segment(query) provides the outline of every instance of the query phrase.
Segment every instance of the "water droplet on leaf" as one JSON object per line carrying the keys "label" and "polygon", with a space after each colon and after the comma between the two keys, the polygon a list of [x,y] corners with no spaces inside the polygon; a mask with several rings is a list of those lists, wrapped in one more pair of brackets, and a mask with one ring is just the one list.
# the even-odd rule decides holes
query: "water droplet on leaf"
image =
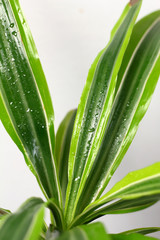
{"label": "water droplet on leaf", "polygon": [[15,36],[17,36],[17,32],[15,31],[14,31],[11,33]]}
{"label": "water droplet on leaf", "polygon": [[10,26],[12,29],[14,27],[14,23],[11,23]]}

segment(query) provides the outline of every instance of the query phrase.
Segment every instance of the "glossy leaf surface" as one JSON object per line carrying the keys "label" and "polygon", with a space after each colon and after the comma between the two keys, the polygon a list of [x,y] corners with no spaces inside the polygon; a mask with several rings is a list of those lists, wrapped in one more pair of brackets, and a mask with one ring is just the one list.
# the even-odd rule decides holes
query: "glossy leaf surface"
{"label": "glossy leaf surface", "polygon": [[131,172],[125,177],[117,183],[115,185],[112,189],[96,202],[103,204],[113,199],[132,199],[145,196],[151,196],[156,194],[160,194],[160,162],[159,162],[143,169],[138,170]]}
{"label": "glossy leaf surface", "polygon": [[[78,225],[82,221],[80,220],[87,218],[87,222],[95,219],[106,214],[116,214],[132,212],[141,210],[152,205],[157,202],[160,198],[160,163],[158,162],[148,167],[130,173],[125,177],[117,183],[116,183],[114,187],[102,197],[88,206],[80,216],[77,220]],[[106,204],[108,205],[95,212],[92,212],[96,209]],[[114,201],[114,203],[111,202]],[[107,204],[110,203],[112,204]]]}
{"label": "glossy leaf surface", "polygon": [[143,37],[135,49],[126,70],[125,74],[114,101],[112,109],[101,147],[100,148],[89,176],[87,180],[77,208],[79,212],[89,203],[99,198],[124,156],[136,133],[138,126],[148,107],[157,82],[159,77],[160,71],[160,17],[153,22],[153,23]]}
{"label": "glossy leaf surface", "polygon": [[[87,223],[92,221],[98,218],[108,214],[121,214],[130,213],[142,210],[151,206],[160,200],[160,194],[157,195],[155,195],[148,197],[143,197],[135,199],[127,200],[120,200],[116,201],[113,203],[99,209],[93,212],[93,208],[88,214],[87,212],[82,214],[82,218],[81,216],[80,218],[81,214],[78,218],[77,216],[78,220],[75,220],[75,224],[73,221],[73,227],[76,223],[77,226],[77,222],[83,221],[83,223]],[[85,217],[86,215],[86,219]]]}
{"label": "glossy leaf surface", "polygon": [[61,198],[59,188],[58,179],[56,171],[56,166],[53,158],[54,152],[54,130],[53,121],[54,115],[50,96],[44,75],[31,33],[24,17],[18,1],[16,0],[1,0],[0,3],[0,110],[1,108],[0,115],[1,121],[12,138],[24,155],[27,164],[35,175],[46,197],[52,197],[56,199],[57,203],[61,204]]}
{"label": "glossy leaf surface", "polygon": [[84,89],[82,95],[78,109],[74,127],[69,159],[69,181],[66,198],[66,209],[65,213],[67,222],[70,222],[74,215],[79,198],[86,180],[88,176],[103,138],[104,132],[107,124],[113,101],[117,75],[130,35],[141,5],[141,1],[132,7],[128,4],[118,22],[112,32],[110,41],[106,48],[98,55],[89,72],[86,84]]}
{"label": "glossy leaf surface", "polygon": [[59,174],[60,183],[62,191],[63,200],[65,201],[65,197],[68,180],[68,162],[70,146],[71,139],[72,135],[73,127],[75,119],[76,114],[76,110],[69,111],[61,123],[58,129],[56,136],[56,145],[55,152],[56,158]]}
{"label": "glossy leaf surface", "polygon": [[38,239],[41,231],[42,230],[44,213],[44,204],[42,200],[38,198],[32,198],[27,201],[21,207],[16,213],[12,214],[9,215],[5,220],[3,224],[0,229],[0,239],[3,240],[34,240]]}
{"label": "glossy leaf surface", "polygon": [[137,45],[141,40],[148,30],[157,19],[160,18],[160,10],[155,12],[154,12],[146,16],[138,21],[134,27],[133,30],[130,40],[130,41],[125,52],[118,76],[116,87],[115,96],[117,92],[121,82],[125,73],[125,71],[131,58],[134,51]]}
{"label": "glossy leaf surface", "polygon": [[53,215],[51,215],[51,218],[55,219],[54,220],[54,221],[55,226],[53,226],[61,232],[65,230],[66,228],[64,220],[64,216],[61,208],[59,208],[54,200],[55,199],[49,199],[47,203],[47,206],[51,211]]}

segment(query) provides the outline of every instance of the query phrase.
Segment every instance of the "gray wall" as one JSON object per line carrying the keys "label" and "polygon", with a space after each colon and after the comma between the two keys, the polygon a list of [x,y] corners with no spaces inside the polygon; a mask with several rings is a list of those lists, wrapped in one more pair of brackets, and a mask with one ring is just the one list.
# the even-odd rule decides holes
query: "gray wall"
{"label": "gray wall", "polygon": [[[35,40],[47,79],[54,104],[55,116],[55,125],[57,130],[58,125],[67,111],[77,106],[85,81],[89,67],[97,54],[105,45],[109,38],[110,31],[118,17],[119,17],[127,1],[125,0],[113,0],[111,1],[101,0],[20,0]],[[22,156],[5,131],[0,122],[0,151],[1,155],[0,168],[0,206],[9,209],[13,211],[18,208],[21,203],[31,196],[42,196],[35,179],[26,166]],[[130,171],[141,168],[160,160],[159,158],[160,154],[160,129],[159,125],[160,121],[160,81],[156,89],[155,93],[148,111],[130,148],[109,187],[116,181],[120,179]],[[138,227],[149,226],[159,226],[160,204],[157,204],[153,207],[138,213],[104,217],[101,219],[105,222],[107,229],[111,232],[116,232]],[[141,10],[140,17],[153,11],[160,7],[160,0],[145,0]]]}

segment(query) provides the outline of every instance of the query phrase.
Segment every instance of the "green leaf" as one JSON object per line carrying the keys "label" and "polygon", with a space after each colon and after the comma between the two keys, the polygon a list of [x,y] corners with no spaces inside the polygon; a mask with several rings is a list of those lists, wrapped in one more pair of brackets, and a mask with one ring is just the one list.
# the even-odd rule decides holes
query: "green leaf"
{"label": "green leaf", "polygon": [[140,197],[147,196],[151,196],[156,194],[160,194],[160,162],[158,162],[146,168],[145,168],[131,172],[121,180],[117,183],[115,185],[112,189],[96,202],[100,203],[102,205],[107,202],[114,199],[134,199]]}
{"label": "green leaf", "polygon": [[55,202],[54,199],[49,199],[47,203],[47,206],[51,211],[53,215],[52,217],[53,217],[56,224],[55,224],[57,229],[61,232],[65,230],[66,226],[65,225],[64,216],[62,211],[61,208],[58,207]]}
{"label": "green leaf", "polygon": [[129,62],[137,45],[143,37],[144,35],[152,25],[160,16],[160,10],[157,11],[152,13],[146,16],[136,23],[136,24],[133,29],[129,44],[128,45],[124,55],[120,70],[118,74],[118,76],[116,88],[115,94],[115,96],[117,92],[124,75]]}
{"label": "green leaf", "polygon": [[10,210],[5,210],[7,209],[0,208],[0,218],[5,215],[7,215],[11,213]]}
{"label": "green leaf", "polygon": [[[115,214],[132,212],[141,210],[152,205],[157,202],[160,198],[160,161],[148,167],[130,173],[117,183],[116,183],[114,187],[102,197],[88,206],[84,211],[75,221],[73,225],[81,223],[85,219],[88,219],[84,221],[87,222],[95,219],[106,214]],[[100,207],[111,202],[114,201],[114,203],[110,204],[105,207],[101,208]],[[93,211],[99,208],[101,209],[94,212]]]}
{"label": "green leaf", "polygon": [[114,101],[102,144],[94,162],[93,166],[86,182],[77,207],[79,213],[81,212],[87,204],[98,199],[106,187],[112,176],[122,160],[136,133],[138,126],[148,107],[160,74],[160,24],[160,18],[157,18],[146,32],[136,47],[128,65],[122,82],[120,86]]}
{"label": "green leaf", "polygon": [[121,233],[122,234],[126,234],[127,235],[133,233],[138,233],[144,235],[150,234],[156,232],[160,231],[160,227],[149,227],[145,228],[139,228],[126,231]]}
{"label": "green leaf", "polygon": [[159,199],[160,201],[160,194],[156,195],[154,195],[150,197],[144,197],[131,200],[120,200],[99,209],[93,212],[93,208],[92,211],[91,213],[91,211],[87,213],[88,212],[85,212],[78,217],[77,218],[72,224],[74,226],[78,224],[79,222],[83,223],[87,223],[92,221],[107,214],[119,214],[130,213],[142,210],[147,208],[151,206],[157,202]]}
{"label": "green leaf", "polygon": [[127,5],[123,13],[115,27],[112,33],[110,41],[106,48],[100,52],[90,69],[85,87],[84,88],[78,108],[74,127],[69,159],[69,180],[66,197],[66,205],[65,212],[66,220],[69,224],[73,218],[76,210],[77,203],[87,178],[94,163],[95,158],[102,141],[112,105],[113,101],[117,75],[119,70],[122,59],[130,37],[132,29],[140,8],[141,2],[140,0],[139,3],[133,6]]}
{"label": "green leaf", "polygon": [[34,240],[38,239],[41,232],[43,226],[44,208],[45,206],[43,201],[39,198],[31,198],[23,204],[19,210],[15,213],[14,214],[10,214],[5,220],[3,224],[0,229],[0,239],[3,240]]}
{"label": "green leaf", "polygon": [[18,0],[1,0],[0,3],[0,82],[0,118],[5,128],[24,155],[27,164],[35,175],[46,197],[53,197],[61,206],[61,199],[57,174],[56,169],[56,164],[53,158],[55,141],[54,128],[53,122],[54,116],[53,109],[49,92],[45,78],[38,55],[32,36],[21,9]]}
{"label": "green leaf", "polygon": [[114,234],[110,235],[112,239],[113,240],[156,240],[156,238],[149,237],[141,235],[142,234],[131,234],[127,235],[123,234]]}
{"label": "green leaf", "polygon": [[143,197],[135,199],[127,200],[116,200],[116,201],[105,206],[97,210],[94,210],[98,208],[97,207],[96,205],[89,208],[85,210],[79,215],[75,218],[71,225],[70,224],[71,227],[76,226],[80,224],[88,223],[96,219],[108,214],[119,214],[130,213],[142,210],[151,206],[157,202],[159,199],[160,201],[160,194],[157,195],[155,195],[148,197]]}
{"label": "green leaf", "polygon": [[0,228],[1,226],[5,220],[9,213],[10,214],[11,213],[10,210],[5,210],[7,209],[0,208]]}
{"label": "green leaf", "polygon": [[105,230],[103,225],[101,223],[97,222],[92,224],[79,226],[72,229],[66,232],[59,237],[55,239],[57,240],[98,240],[111,240],[111,239],[107,234]]}
{"label": "green leaf", "polygon": [[69,111],[61,123],[58,129],[56,136],[56,145],[55,152],[56,158],[59,174],[60,183],[62,191],[63,201],[65,201],[66,190],[68,182],[68,162],[70,146],[71,139],[72,135],[73,127],[75,119],[76,114],[76,110]]}

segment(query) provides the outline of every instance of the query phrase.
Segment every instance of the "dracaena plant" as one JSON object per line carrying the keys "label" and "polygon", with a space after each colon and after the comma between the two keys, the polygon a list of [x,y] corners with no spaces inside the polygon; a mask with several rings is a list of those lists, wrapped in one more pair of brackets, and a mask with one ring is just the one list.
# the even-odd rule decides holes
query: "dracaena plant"
{"label": "dracaena plant", "polygon": [[[121,162],[135,135],[140,122],[146,112],[160,74],[160,11],[154,12],[135,23],[141,6],[141,0],[130,1],[127,5],[112,31],[109,43],[98,55],[90,68],[85,86],[77,110],[71,110],[65,117],[59,127],[56,137],[54,131],[54,114],[51,99],[43,71],[31,33],[23,14],[18,0],[0,0],[0,118],[6,130],[24,156],[26,163],[36,178],[46,200],[34,197],[26,201],[14,214],[2,208],[0,210],[0,240],[19,240],[54,239],[61,240],[65,239],[98,240],[106,239],[111,240],[154,239],[145,235],[157,231],[159,227],[136,229],[118,234],[108,234],[100,222],[90,223],[96,219],[107,214],[128,213],[144,209],[156,203],[160,198],[160,162],[139,170],[130,173],[116,184],[105,195],[103,193],[112,176]],[[46,208],[50,209],[51,221],[49,226],[45,225],[44,214]]]}

